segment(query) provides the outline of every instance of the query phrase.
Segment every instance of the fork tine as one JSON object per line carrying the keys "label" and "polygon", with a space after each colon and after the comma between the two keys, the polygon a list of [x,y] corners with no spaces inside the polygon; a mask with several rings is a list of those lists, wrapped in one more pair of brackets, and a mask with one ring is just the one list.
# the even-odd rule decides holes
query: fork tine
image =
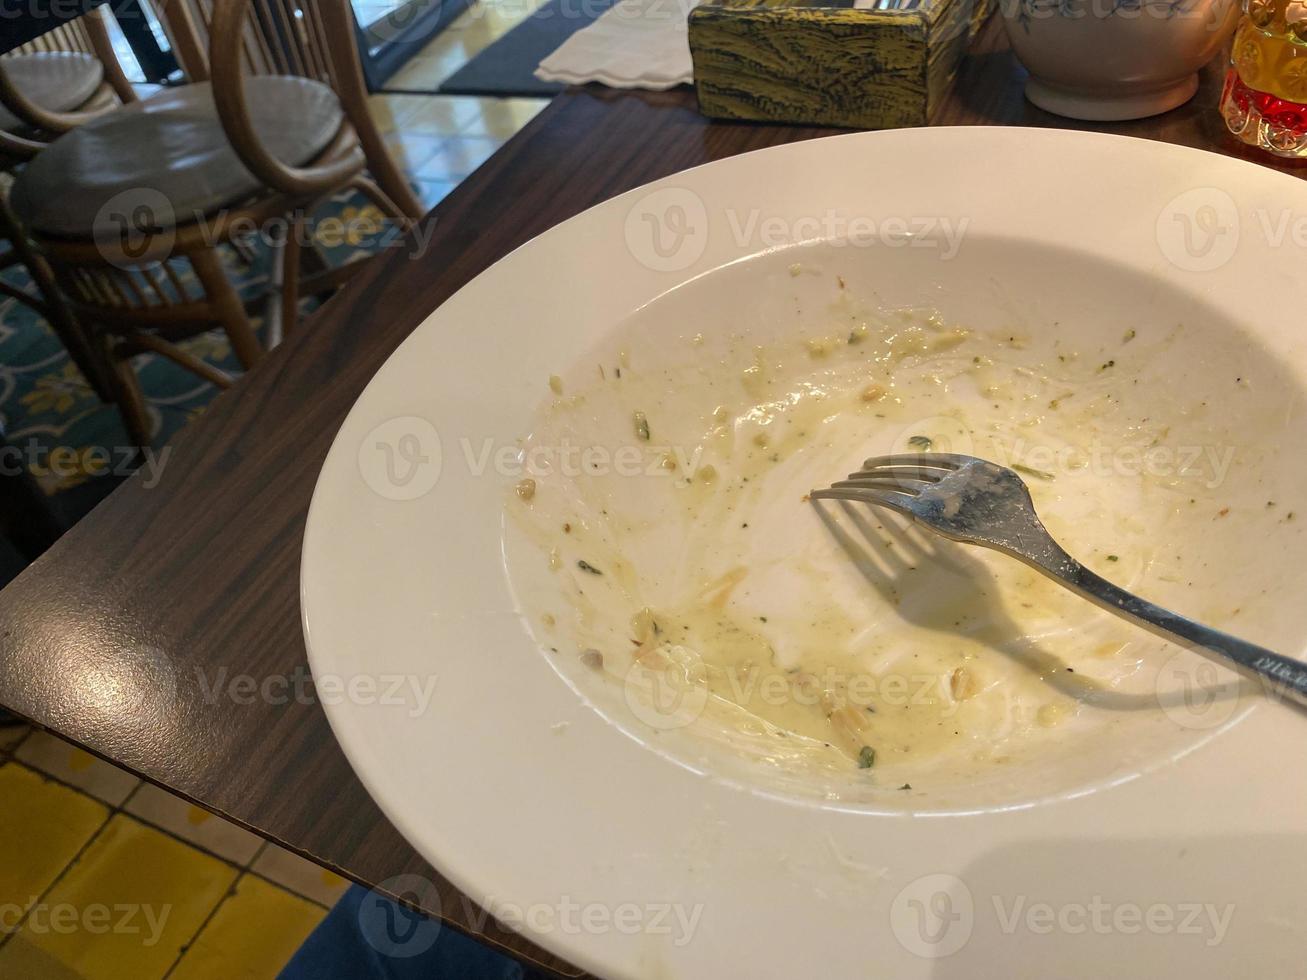
{"label": "fork tine", "polygon": [[971,461],[972,457],[958,454],[944,453],[904,453],[872,457],[864,461],[863,466],[864,470],[886,466],[905,466],[928,467],[941,470],[955,470]]}
{"label": "fork tine", "polygon": [[922,481],[908,481],[897,478],[884,478],[862,474],[855,474],[846,480],[836,481],[831,485],[835,488],[862,488],[875,489],[899,492],[911,496],[916,496],[932,484]]}
{"label": "fork tine", "polygon": [[865,487],[853,488],[834,486],[828,489],[814,490],[809,495],[809,500],[826,499],[846,500],[887,507],[912,517],[908,503],[913,498],[902,491],[875,489]]}
{"label": "fork tine", "polygon": [[849,476],[850,480],[868,477],[932,483],[938,482],[946,476],[951,471],[917,466],[884,465],[862,470]]}

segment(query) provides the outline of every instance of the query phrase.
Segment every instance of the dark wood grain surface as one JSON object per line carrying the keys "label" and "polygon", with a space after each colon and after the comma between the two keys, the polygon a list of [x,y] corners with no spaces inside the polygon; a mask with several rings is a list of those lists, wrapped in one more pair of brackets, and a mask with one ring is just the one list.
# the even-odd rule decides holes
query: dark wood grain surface
{"label": "dark wood grain surface", "polygon": [[[300,546],[310,494],[334,433],[367,381],[410,331],[460,286],[513,248],[594,203],[680,169],[765,146],[823,135],[823,130],[709,122],[697,114],[691,91],[634,94],[587,88],[562,95],[426,219],[436,225],[428,249],[418,256],[403,247],[372,263],[302,328],[177,437],[157,483],[137,477],[118,490],[0,595],[0,702],[92,751],[355,880],[374,885],[401,873],[422,873],[439,883],[441,914],[459,928],[472,930],[472,907],[423,862],[382,816],[353,775],[312,696],[299,618],[298,587]],[[1006,49],[999,24],[991,22],[962,70],[955,95],[936,120],[945,124],[1075,125],[1027,105],[1021,98],[1022,73]],[[1214,106],[1220,71],[1213,65],[1195,102],[1157,119],[1096,128],[1238,153],[1223,135]],[[492,923],[486,939],[562,971],[570,968]],[[248,677],[272,695],[233,696],[238,677]],[[506,786],[504,806],[517,806]]]}

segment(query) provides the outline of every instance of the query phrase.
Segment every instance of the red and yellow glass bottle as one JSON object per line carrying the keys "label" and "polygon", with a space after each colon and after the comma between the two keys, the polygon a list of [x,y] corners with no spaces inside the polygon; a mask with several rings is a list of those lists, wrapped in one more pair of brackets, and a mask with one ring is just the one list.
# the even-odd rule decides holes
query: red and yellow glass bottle
{"label": "red and yellow glass bottle", "polygon": [[1232,62],[1221,97],[1221,112],[1230,131],[1242,141],[1286,158],[1307,159],[1307,0],[1244,0],[1244,16],[1236,31],[1232,51]]}

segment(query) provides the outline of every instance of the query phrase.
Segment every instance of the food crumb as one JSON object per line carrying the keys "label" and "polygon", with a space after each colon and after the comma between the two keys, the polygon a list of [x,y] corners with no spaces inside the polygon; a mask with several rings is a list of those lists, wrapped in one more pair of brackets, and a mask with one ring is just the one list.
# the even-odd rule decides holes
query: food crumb
{"label": "food crumb", "polygon": [[830,338],[811,338],[806,341],[806,347],[810,355],[815,358],[821,358],[827,356],[835,345],[835,341]]}
{"label": "food crumb", "polygon": [[1066,708],[1062,705],[1054,703],[1050,703],[1044,705],[1039,708],[1036,714],[1037,722],[1043,727],[1052,727],[1058,724],[1062,719],[1066,712]]}
{"label": "food crumb", "polygon": [[978,685],[972,672],[965,667],[957,667],[951,673],[949,683],[951,693],[954,700],[959,701],[968,700],[978,692]]}
{"label": "food crumb", "polygon": [[563,394],[563,384],[561,378],[556,375],[551,375],[548,380],[549,387],[554,394],[559,395]]}
{"label": "food crumb", "polygon": [[515,489],[517,496],[524,501],[529,501],[533,499],[537,489],[535,480],[530,478],[525,478],[516,484]]}

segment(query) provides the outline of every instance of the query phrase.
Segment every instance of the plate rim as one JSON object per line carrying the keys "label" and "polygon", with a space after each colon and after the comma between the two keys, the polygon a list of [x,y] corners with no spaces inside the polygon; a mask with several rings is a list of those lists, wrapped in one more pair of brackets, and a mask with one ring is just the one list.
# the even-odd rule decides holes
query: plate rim
{"label": "plate rim", "polygon": [[[710,170],[730,167],[747,158],[827,144],[892,139],[910,133],[912,138],[940,139],[977,138],[1029,138],[1037,141],[1133,145],[1148,153],[1180,160],[1207,160],[1259,181],[1284,179],[1307,202],[1307,187],[1292,175],[1262,167],[1253,162],[1203,149],[1125,135],[1036,127],[978,127],[958,126],[848,133],[766,147],[689,168],[639,186],[588,207],[520,245],[464,283],[430,314],[399,344],[360,393],[334,438],[318,477],[308,511],[301,549],[300,585],[301,623],[310,667],[315,677],[331,666],[331,655],[321,640],[315,638],[311,620],[316,598],[310,594],[310,567],[323,534],[327,470],[338,461],[338,453],[350,454],[352,447],[340,447],[344,429],[389,367],[415,335],[438,328],[433,324],[442,309],[508,261],[531,250],[544,248],[561,227],[592,219],[594,214],[608,208],[616,212],[621,204],[674,181],[688,181]],[[456,861],[444,860],[430,848],[421,827],[413,822],[413,815],[394,805],[387,786],[369,770],[367,754],[348,705],[323,704],[330,728],[355,773],[383,813],[423,858],[465,894],[475,894],[474,873],[465,874]],[[624,965],[593,952],[587,944],[562,940],[557,930],[525,933],[534,942],[553,953],[592,972],[625,974]],[[686,280],[678,279],[670,289]]]}

